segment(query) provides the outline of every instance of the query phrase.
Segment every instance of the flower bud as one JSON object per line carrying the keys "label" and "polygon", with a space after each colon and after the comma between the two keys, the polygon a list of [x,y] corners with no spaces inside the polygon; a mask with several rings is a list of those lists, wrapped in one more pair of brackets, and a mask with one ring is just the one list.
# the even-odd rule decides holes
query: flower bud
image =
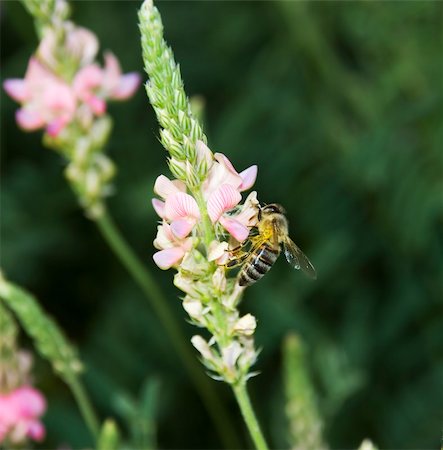
{"label": "flower bud", "polygon": [[250,314],[246,314],[237,321],[233,329],[234,333],[242,334],[246,336],[250,336],[254,334],[256,327],[256,321],[255,317]]}
{"label": "flower bud", "polygon": [[209,361],[214,361],[214,355],[208,343],[199,335],[195,335],[191,338],[191,342],[194,347],[199,351],[203,358]]}

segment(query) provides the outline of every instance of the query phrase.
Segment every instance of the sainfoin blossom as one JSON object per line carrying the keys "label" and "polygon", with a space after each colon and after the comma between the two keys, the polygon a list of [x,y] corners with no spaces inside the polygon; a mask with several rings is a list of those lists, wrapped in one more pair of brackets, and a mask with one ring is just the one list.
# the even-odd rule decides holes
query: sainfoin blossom
{"label": "sainfoin blossom", "polygon": [[[257,209],[253,199],[256,199],[256,193],[251,193],[247,200],[239,212],[235,213],[234,210],[242,200],[241,192],[250,189],[254,183],[257,175],[257,166],[252,166],[242,172],[238,173],[226,156],[216,152],[209,164],[207,177],[202,183],[202,192],[208,216],[220,236],[227,232],[236,242],[242,242],[248,237],[250,229],[255,223]],[[153,207],[162,220],[153,246],[161,251],[154,254],[154,261],[163,270],[179,264],[192,247],[192,237],[202,215],[196,200],[193,196],[186,192],[186,187],[184,183],[178,180],[170,180],[161,174],[155,182],[154,191],[160,199],[156,198],[152,200]],[[227,249],[227,245],[214,241],[212,248],[218,249],[209,257],[221,264],[224,260],[223,255]],[[201,141],[197,141],[196,147],[197,157],[207,157],[212,154],[205,144]]]}
{"label": "sainfoin blossom", "polygon": [[0,394],[0,444],[6,440],[12,443],[19,444],[24,442],[28,439],[39,441],[43,440],[45,433],[45,429],[40,419],[46,409],[46,401],[42,394],[36,389],[28,385],[24,385],[6,394]]}
{"label": "sainfoin blossom", "polygon": [[96,37],[89,31],[68,23],[65,41],[66,58],[74,59],[77,68],[75,74],[62,74],[57,72],[56,65],[57,58],[53,55],[56,50],[55,35],[50,29],[43,38],[35,55],[31,57],[24,79],[9,79],[4,81],[4,89],[13,99],[20,103],[21,107],[16,114],[17,123],[22,128],[29,131],[45,128],[48,134],[55,137],[70,123],[76,118],[76,114],[80,111],[85,115],[85,108],[93,116],[99,116],[105,113],[107,100],[123,100],[132,96],[140,83],[140,76],[136,73],[122,74],[118,61],[112,53],[106,53],[104,68],[93,62],[98,48]]}

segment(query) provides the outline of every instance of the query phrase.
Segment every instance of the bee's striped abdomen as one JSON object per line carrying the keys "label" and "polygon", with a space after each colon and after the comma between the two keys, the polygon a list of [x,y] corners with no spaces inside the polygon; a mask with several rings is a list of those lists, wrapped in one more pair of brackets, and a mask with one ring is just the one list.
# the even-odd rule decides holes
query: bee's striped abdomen
{"label": "bee's striped abdomen", "polygon": [[240,286],[250,286],[263,277],[270,269],[278,257],[280,252],[280,248],[274,248],[268,243],[264,243],[257,251],[252,254],[239,273],[238,281]]}

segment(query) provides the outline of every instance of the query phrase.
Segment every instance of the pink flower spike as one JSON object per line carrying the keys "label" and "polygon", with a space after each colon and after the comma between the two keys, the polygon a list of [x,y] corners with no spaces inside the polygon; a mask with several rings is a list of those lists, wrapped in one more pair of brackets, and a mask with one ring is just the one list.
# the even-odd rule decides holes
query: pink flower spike
{"label": "pink flower spike", "polygon": [[178,192],[168,196],[165,203],[165,214],[168,219],[173,221],[179,219],[187,218],[200,219],[200,212],[197,204],[194,198],[190,195],[183,192]]}
{"label": "pink flower spike", "polygon": [[165,214],[164,207],[165,207],[165,203],[162,201],[155,198],[152,199],[152,204],[155,211],[158,215],[159,217],[163,219]]}
{"label": "pink flower spike", "polygon": [[163,270],[167,270],[168,269],[179,262],[183,257],[185,252],[182,248],[178,247],[172,247],[174,248],[169,248],[155,253],[153,256],[154,261],[159,268]]}
{"label": "pink flower spike", "polygon": [[241,200],[241,194],[232,185],[228,184],[223,184],[210,195],[207,202],[207,207],[209,216],[212,222],[213,223],[217,222],[221,216],[224,212],[228,211],[237,205]]}
{"label": "pink flower spike", "polygon": [[141,80],[140,73],[132,72],[121,76],[118,85],[112,92],[111,98],[115,100],[124,100],[132,96],[138,88],[140,84]]}
{"label": "pink flower spike", "polygon": [[220,223],[237,241],[242,242],[247,238],[249,234],[249,229],[245,226],[235,219],[227,216],[222,216],[219,220]]}
{"label": "pink flower spike", "polygon": [[196,223],[196,219],[180,219],[173,221],[170,226],[173,233],[177,238],[181,239],[185,238],[189,234]]}
{"label": "pink flower spike", "polygon": [[21,79],[9,79],[4,81],[3,85],[4,89],[9,96],[18,102],[22,103],[27,100],[28,94],[28,90],[25,81]]}
{"label": "pink flower spike", "polygon": [[45,121],[41,114],[37,111],[34,111],[27,108],[20,108],[16,113],[16,120],[19,126],[25,130],[32,131],[40,128],[45,125]]}
{"label": "pink flower spike", "polygon": [[242,183],[239,188],[240,192],[247,190],[251,188],[255,182],[257,175],[258,169],[258,165],[254,165],[246,169],[239,174],[242,180]]}
{"label": "pink flower spike", "polygon": [[160,175],[156,180],[154,186],[154,192],[158,195],[163,199],[166,199],[170,195],[179,192],[186,192],[186,186],[181,181],[177,180],[172,180],[174,181],[169,180],[166,176]]}

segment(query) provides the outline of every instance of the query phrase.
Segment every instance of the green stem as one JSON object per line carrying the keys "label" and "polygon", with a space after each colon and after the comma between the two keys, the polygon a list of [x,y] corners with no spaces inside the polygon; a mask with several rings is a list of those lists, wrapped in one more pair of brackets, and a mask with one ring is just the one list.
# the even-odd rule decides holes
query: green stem
{"label": "green stem", "polygon": [[265,440],[259,424],[254,412],[246,387],[246,382],[240,382],[232,386],[235,396],[248,429],[257,450],[268,450],[268,446]]}
{"label": "green stem", "polygon": [[70,388],[73,394],[82,415],[84,420],[93,436],[96,443],[98,441],[100,429],[98,420],[91,403],[83,386],[80,380],[74,376],[70,376],[66,381]]}
{"label": "green stem", "polygon": [[173,345],[189,374],[206,408],[211,416],[220,437],[227,448],[237,448],[241,447],[230,418],[222,402],[210,381],[201,369],[196,358],[188,344],[188,340],[181,329],[168,305],[168,301],[164,296],[152,276],[142,264],[126,242],[116,227],[109,214],[105,213],[95,221],[103,237],[145,294],[155,312],[161,321],[170,338]]}

